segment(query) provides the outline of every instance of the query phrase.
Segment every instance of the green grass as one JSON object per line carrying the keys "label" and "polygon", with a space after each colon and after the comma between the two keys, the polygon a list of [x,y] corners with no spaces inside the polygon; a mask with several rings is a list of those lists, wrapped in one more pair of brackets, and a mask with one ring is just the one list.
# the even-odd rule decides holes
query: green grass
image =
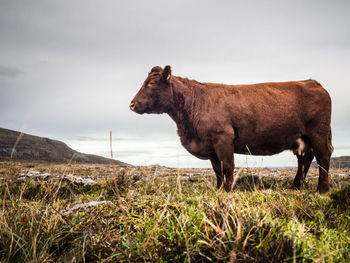
{"label": "green grass", "polygon": [[[18,166],[7,163],[1,163],[0,171],[0,262],[7,262],[346,262],[350,257],[350,179],[332,176],[332,191],[328,194],[320,195],[315,193],[317,178],[308,178],[305,189],[301,191],[290,190],[289,187],[295,171],[284,170],[281,177],[263,176],[253,176],[250,170],[241,173],[234,192],[228,193],[215,188],[215,178],[212,172],[206,172],[201,176],[190,178],[176,174],[185,174],[192,171],[161,170],[159,175],[154,177],[146,176],[155,172],[155,168],[128,168],[122,171],[105,166],[35,167]],[[96,185],[80,186],[54,179],[38,183],[28,181],[19,183],[15,179],[15,175],[22,170],[34,169],[43,171],[72,172],[76,174],[104,176]],[[77,203],[106,200],[111,202],[66,216],[61,213],[63,209]]]}

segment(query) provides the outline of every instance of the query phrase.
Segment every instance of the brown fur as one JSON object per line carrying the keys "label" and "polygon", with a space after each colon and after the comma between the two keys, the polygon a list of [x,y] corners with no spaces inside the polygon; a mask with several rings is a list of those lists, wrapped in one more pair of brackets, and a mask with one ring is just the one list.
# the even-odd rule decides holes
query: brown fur
{"label": "brown fur", "polygon": [[293,184],[293,188],[300,188],[314,156],[320,168],[318,191],[325,192],[329,190],[328,174],[330,157],[332,152],[330,123],[331,117],[331,100],[326,90],[315,80],[263,83],[247,85],[229,85],[209,83],[203,83],[171,75],[171,69],[169,65],[164,68],[156,67],[152,69],[140,90],[131,103],[130,108],[138,113],[166,113],[176,122],[182,145],[192,154],[201,159],[209,159],[217,176],[217,183],[218,189],[224,182],[224,186],[227,191],[232,190],[234,162],[234,153],[258,155],[271,155],[279,153],[285,150],[295,150],[295,142],[299,137],[308,142],[307,152],[302,156],[298,156],[298,171]]}

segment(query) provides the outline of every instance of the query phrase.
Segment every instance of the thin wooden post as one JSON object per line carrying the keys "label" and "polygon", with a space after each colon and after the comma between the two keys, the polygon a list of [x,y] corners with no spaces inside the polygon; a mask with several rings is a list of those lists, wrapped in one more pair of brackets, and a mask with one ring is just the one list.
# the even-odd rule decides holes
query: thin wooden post
{"label": "thin wooden post", "polygon": [[112,142],[112,131],[110,131],[110,148],[111,162],[112,167],[113,165],[113,157]]}

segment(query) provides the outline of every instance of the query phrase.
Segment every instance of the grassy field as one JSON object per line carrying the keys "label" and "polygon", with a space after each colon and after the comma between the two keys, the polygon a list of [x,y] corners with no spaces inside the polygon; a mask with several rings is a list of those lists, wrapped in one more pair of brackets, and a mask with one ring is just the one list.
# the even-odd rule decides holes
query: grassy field
{"label": "grassy field", "polygon": [[[215,178],[212,170],[188,169],[168,169],[160,167],[134,167],[71,165],[43,165],[0,163],[0,262],[346,262],[350,257],[350,181],[349,170],[331,170],[331,192],[323,195],[316,194],[317,172],[312,170],[306,181],[305,190],[297,191],[289,189],[295,170],[237,169],[239,176],[234,192],[228,194],[215,188]],[[58,177],[35,180],[29,178],[19,181],[17,175],[32,170],[59,175]],[[64,173],[91,177],[97,183],[82,185],[63,179]],[[84,204],[93,201],[108,201],[97,205],[66,212],[76,204]]]}

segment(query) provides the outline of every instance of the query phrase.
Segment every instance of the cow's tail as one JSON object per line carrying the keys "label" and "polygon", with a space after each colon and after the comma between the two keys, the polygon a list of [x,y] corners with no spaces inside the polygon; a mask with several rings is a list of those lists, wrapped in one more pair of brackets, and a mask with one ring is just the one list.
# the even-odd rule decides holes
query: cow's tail
{"label": "cow's tail", "polygon": [[332,133],[331,128],[329,133],[328,140],[328,146],[331,154],[332,152],[333,154],[334,148],[332,144]]}

